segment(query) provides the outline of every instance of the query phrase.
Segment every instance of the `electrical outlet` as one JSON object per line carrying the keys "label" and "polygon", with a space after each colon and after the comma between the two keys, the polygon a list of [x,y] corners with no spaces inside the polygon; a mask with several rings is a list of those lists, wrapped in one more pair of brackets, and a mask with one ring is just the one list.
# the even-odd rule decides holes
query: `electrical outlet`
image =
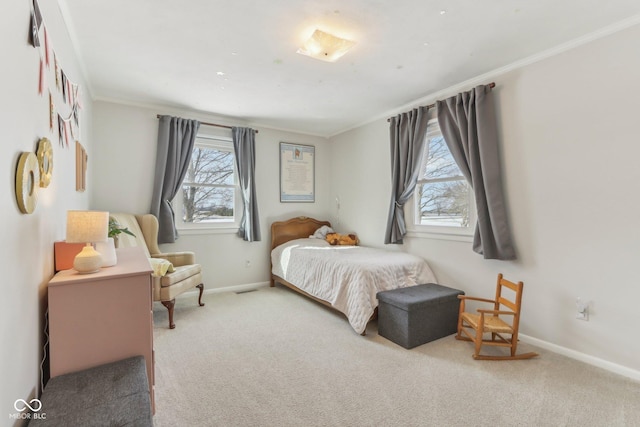
{"label": "electrical outlet", "polygon": [[581,298],[577,296],[576,301],[576,308],[577,310],[576,315],[576,319],[587,321],[589,320],[589,317],[588,302],[583,302]]}
{"label": "electrical outlet", "polygon": [[245,260],[245,268],[250,268],[251,266],[251,261],[249,260]]}

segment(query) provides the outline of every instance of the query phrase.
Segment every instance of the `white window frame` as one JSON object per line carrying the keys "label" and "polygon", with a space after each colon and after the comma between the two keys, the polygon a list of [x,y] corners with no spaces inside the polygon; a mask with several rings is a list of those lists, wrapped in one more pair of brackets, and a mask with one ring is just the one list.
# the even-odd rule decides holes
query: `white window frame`
{"label": "white window frame", "polygon": [[239,224],[240,220],[239,215],[242,211],[242,205],[235,155],[232,138],[223,136],[202,134],[199,133],[196,137],[194,144],[194,148],[199,147],[231,152],[234,156],[233,169],[234,167],[234,184],[227,187],[234,187],[234,216],[233,220],[210,223],[192,223],[184,222],[182,218],[183,206],[183,183],[172,202],[172,207],[175,214],[175,224],[180,233],[187,235],[229,233],[236,233],[239,228]]}
{"label": "white window frame", "polygon": [[[420,223],[420,215],[419,211],[420,201],[420,197],[419,186],[428,181],[419,178],[413,196],[407,206],[406,213],[409,213],[408,223],[408,236],[415,237],[472,242],[477,220],[477,212],[473,190],[469,187],[469,227],[442,226],[426,225]],[[431,119],[428,123],[423,150],[421,157],[421,162],[420,171],[424,170],[429,146],[429,140],[434,137],[442,135],[437,119]],[[466,180],[462,176],[461,180]]]}

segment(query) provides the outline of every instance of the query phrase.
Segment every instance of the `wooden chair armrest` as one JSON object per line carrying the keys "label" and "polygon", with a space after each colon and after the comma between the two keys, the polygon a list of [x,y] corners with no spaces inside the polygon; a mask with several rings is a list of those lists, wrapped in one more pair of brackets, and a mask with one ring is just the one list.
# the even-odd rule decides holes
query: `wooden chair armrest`
{"label": "wooden chair armrest", "polygon": [[476,310],[480,313],[487,313],[503,315],[515,315],[515,313],[510,311],[492,310],[480,309]]}
{"label": "wooden chair armrest", "polygon": [[464,295],[458,295],[458,299],[463,300],[470,300],[484,302],[491,303],[495,303],[495,300],[486,299],[484,298],[472,297]]}

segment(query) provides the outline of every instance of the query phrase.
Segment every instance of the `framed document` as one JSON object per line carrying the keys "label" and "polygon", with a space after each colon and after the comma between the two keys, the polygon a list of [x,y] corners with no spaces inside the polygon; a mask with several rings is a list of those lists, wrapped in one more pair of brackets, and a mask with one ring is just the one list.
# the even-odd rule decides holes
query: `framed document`
{"label": "framed document", "polygon": [[280,202],[315,202],[315,148],[314,146],[280,142]]}

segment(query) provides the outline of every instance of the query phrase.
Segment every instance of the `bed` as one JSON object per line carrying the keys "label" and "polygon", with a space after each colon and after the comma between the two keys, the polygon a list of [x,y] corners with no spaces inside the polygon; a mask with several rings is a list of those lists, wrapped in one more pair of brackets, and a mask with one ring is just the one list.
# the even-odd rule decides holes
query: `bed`
{"label": "bed", "polygon": [[352,327],[357,333],[364,335],[367,323],[376,315],[378,303],[376,296],[379,291],[411,286],[426,283],[437,283],[435,276],[426,261],[419,257],[407,253],[361,246],[332,246],[323,239],[308,238],[324,225],[331,227],[329,221],[321,221],[307,217],[298,217],[283,221],[274,222],[271,226],[271,286],[280,283],[344,314]]}

